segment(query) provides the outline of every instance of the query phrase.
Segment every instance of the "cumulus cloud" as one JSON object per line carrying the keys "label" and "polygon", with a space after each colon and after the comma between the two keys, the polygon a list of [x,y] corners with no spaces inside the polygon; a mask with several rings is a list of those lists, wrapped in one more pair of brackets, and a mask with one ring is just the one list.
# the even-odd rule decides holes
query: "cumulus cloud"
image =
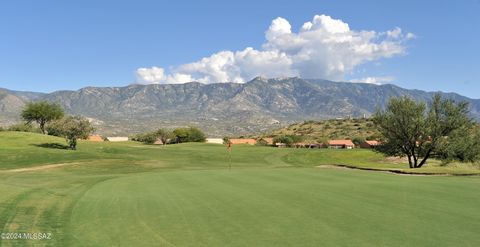
{"label": "cumulus cloud", "polygon": [[[339,19],[335,19],[326,15],[316,15],[311,21],[305,22],[297,32],[293,32],[291,25],[286,19],[279,17],[273,20],[265,34],[266,41],[259,50],[249,47],[239,51],[221,51],[197,61],[171,68],[168,72],[159,67],[139,68],[136,72],[136,82],[141,84],[182,83],[196,81],[204,83],[227,82],[243,83],[256,76],[273,77],[296,76],[307,78],[318,78],[336,80],[342,80],[345,74],[350,72],[359,65],[384,58],[388,58],[404,54],[406,49],[406,41],[416,37],[411,33],[405,33],[399,27],[383,32],[359,30],[351,30],[348,24]],[[381,83],[378,77],[377,80],[369,79],[375,83]]]}
{"label": "cumulus cloud", "polygon": [[391,82],[395,80],[395,78],[391,76],[384,76],[380,77],[367,77],[359,79],[354,79],[350,80],[350,82],[359,83],[363,83],[376,84],[378,85]]}

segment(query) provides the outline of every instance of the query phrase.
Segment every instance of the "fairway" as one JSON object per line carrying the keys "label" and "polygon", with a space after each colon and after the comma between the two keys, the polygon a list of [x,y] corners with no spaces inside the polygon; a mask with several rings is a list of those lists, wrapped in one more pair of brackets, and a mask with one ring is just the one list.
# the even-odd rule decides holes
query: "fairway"
{"label": "fairway", "polygon": [[[232,170],[228,169],[228,159],[224,145],[191,144],[172,145],[165,147],[144,145],[136,143],[96,143],[80,142],[78,151],[46,148],[35,145],[47,142],[63,143],[63,139],[23,133],[0,132],[0,232],[50,232],[54,237],[50,240],[0,240],[0,246],[479,246],[478,230],[480,226],[480,177],[416,176],[398,175],[381,172],[316,167],[323,164],[353,164],[401,168],[405,165],[391,164],[379,155],[368,150],[319,150],[281,149],[264,147],[234,146],[232,153]],[[48,165],[47,169],[11,171],[15,169],[33,168]]]}

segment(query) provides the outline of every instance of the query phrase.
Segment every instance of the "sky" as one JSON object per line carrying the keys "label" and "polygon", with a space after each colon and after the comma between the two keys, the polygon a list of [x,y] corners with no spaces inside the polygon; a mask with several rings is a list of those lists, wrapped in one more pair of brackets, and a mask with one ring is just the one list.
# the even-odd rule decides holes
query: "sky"
{"label": "sky", "polygon": [[206,83],[229,81],[243,83],[257,76],[274,77],[299,76],[297,77],[380,84],[391,83],[405,88],[432,91],[455,92],[473,98],[480,98],[480,0],[434,1],[323,1],[319,0],[273,1],[126,1],[59,1],[45,0],[41,1],[5,0],[0,2],[0,87],[15,90],[49,92],[60,90],[74,90],[89,86],[124,86],[134,83],[182,83],[194,80]]}

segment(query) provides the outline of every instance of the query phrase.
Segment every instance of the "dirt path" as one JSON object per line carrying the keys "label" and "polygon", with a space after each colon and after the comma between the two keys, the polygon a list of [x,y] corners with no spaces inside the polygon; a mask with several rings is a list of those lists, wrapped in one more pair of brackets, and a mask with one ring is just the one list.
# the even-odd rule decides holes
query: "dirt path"
{"label": "dirt path", "polygon": [[54,164],[46,165],[31,167],[14,169],[6,170],[0,170],[0,172],[7,172],[9,173],[22,172],[37,171],[48,170],[65,166],[80,164],[78,163],[61,163],[59,164]]}

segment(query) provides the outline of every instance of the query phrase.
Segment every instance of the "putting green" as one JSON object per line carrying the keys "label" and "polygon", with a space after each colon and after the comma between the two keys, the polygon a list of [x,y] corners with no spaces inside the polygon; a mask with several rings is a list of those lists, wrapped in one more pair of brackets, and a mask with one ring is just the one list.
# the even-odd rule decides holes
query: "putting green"
{"label": "putting green", "polygon": [[162,172],[147,173],[103,181],[97,184],[85,193],[76,204],[72,211],[69,233],[74,237],[69,242],[87,246],[132,246],[136,245],[147,246],[159,245],[164,246],[479,246],[480,212],[477,208],[480,204],[479,179],[438,177],[402,176],[369,172],[307,168],[283,168],[279,169],[263,169]]}

